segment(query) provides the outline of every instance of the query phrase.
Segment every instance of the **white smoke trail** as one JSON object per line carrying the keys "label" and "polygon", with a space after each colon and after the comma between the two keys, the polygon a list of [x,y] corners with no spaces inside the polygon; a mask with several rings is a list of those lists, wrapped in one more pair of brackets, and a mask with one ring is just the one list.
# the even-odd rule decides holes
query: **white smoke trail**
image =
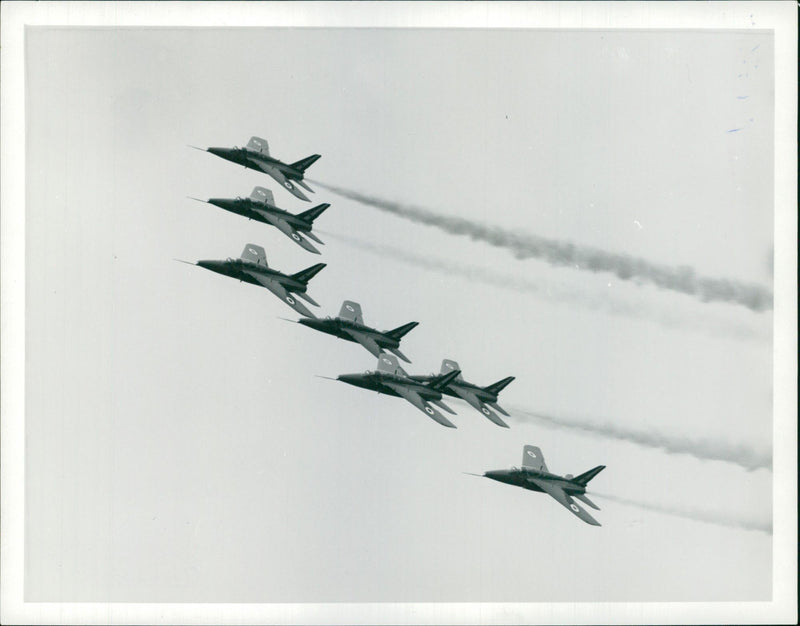
{"label": "white smoke trail", "polygon": [[738,518],[731,515],[720,512],[685,507],[678,507],[660,503],[656,504],[622,497],[610,494],[591,491],[586,493],[599,498],[604,498],[625,505],[637,507],[642,509],[702,522],[711,523],[734,528],[759,531],[772,534],[772,522]]}
{"label": "white smoke trail", "polygon": [[763,286],[743,283],[728,279],[698,276],[693,268],[687,266],[673,267],[653,263],[647,260],[571,243],[489,226],[458,217],[444,216],[423,208],[403,204],[317,181],[311,181],[339,195],[380,210],[420,223],[436,227],[451,234],[462,235],[510,250],[519,258],[537,258],[554,265],[573,267],[594,272],[610,272],[623,280],[648,282],[658,287],[690,295],[704,302],[717,301],[742,305],[754,311],[770,310],[773,305],[773,293]]}
{"label": "white smoke trail", "polygon": [[682,315],[672,307],[654,306],[641,301],[627,303],[618,296],[593,296],[583,291],[571,290],[562,286],[523,278],[477,266],[460,263],[454,263],[428,256],[417,255],[395,247],[371,243],[352,237],[326,231],[317,232],[343,242],[349,246],[427,270],[465,278],[471,281],[533,295],[553,301],[602,311],[615,315],[652,320],[668,328],[692,329],[709,335],[761,341],[770,340],[771,336],[751,325],[717,317],[708,318],[695,314],[690,316]]}
{"label": "white smoke trail", "polygon": [[713,460],[733,463],[750,471],[758,469],[772,469],[772,453],[767,450],[757,450],[745,445],[732,445],[703,438],[695,439],[667,435],[653,431],[638,430],[607,423],[603,423],[587,418],[579,418],[567,416],[557,416],[534,412],[518,407],[510,407],[512,418],[521,421],[532,421],[559,428],[580,430],[593,435],[630,442],[638,445],[662,450],[670,454],[685,454],[701,460]]}

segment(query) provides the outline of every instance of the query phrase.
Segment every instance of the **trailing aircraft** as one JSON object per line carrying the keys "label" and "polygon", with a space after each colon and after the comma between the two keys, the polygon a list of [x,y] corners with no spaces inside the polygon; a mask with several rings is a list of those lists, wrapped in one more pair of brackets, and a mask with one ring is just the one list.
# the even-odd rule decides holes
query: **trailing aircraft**
{"label": "trailing aircraft", "polygon": [[575,502],[573,496],[593,509],[600,510],[585,494],[587,483],[606,467],[601,465],[575,477],[569,474],[562,477],[549,472],[540,448],[532,445],[524,445],[522,465],[519,469],[515,467],[507,470],[494,470],[485,472],[483,476],[493,480],[535,491],[546,493],[587,524],[601,526],[588,512]]}

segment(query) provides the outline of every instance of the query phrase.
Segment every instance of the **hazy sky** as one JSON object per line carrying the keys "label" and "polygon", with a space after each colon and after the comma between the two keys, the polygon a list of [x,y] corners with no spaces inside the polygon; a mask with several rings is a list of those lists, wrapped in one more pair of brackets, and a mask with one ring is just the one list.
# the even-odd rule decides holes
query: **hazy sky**
{"label": "hazy sky", "polygon": [[[309,601],[506,601],[765,600],[772,596],[771,534],[742,527],[771,525],[772,472],[666,452],[587,431],[518,419],[502,430],[455,400],[457,430],[443,428],[403,401],[314,377],[371,370],[375,360],[362,348],[278,319],[294,313],[268,292],[172,260],[236,257],[248,241],[265,246],[270,265],[292,273],[319,261],[271,228],[185,198],[246,196],[258,184],[274,190],[277,205],[294,212],[309,209],[267,177],[186,147],[244,145],[252,134],[268,138],[273,155],[291,161],[320,152],[308,178],[434,211],[772,288],[773,174],[773,47],[767,32],[505,31],[270,29],[45,29],[27,33],[26,596],[28,600],[276,602]],[[420,321],[403,342],[411,373],[437,372],[444,357],[458,360],[468,380],[485,385],[511,374],[518,378],[501,394],[501,405],[725,448],[772,449],[772,314],[699,299],[572,268],[558,267],[402,220],[317,187],[313,200],[333,204],[317,221],[327,267],[310,282],[309,293],[333,316],[345,298],[361,302],[367,323],[383,328]],[[525,443],[540,445],[552,472],[577,474],[601,463],[608,466],[589,486],[618,500],[598,498],[600,529],[581,524],[549,497],[462,474],[517,465]]]}

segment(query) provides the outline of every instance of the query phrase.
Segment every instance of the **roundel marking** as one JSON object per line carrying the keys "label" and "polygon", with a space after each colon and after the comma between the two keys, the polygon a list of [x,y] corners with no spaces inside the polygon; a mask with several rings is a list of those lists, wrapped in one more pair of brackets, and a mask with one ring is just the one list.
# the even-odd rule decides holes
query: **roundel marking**
{"label": "roundel marking", "polygon": [[349,304],[345,305],[346,310],[351,311],[349,312],[354,312],[354,308]]}
{"label": "roundel marking", "polygon": [[576,504],[572,503],[571,502],[570,507],[575,513],[579,512],[579,508]]}
{"label": "roundel marking", "polygon": [[528,449],[527,453],[530,457],[535,458],[536,458],[536,454],[533,451],[529,450]]}
{"label": "roundel marking", "polygon": [[252,248],[248,248],[248,251],[253,254],[256,254],[257,256],[257,251]]}
{"label": "roundel marking", "polygon": [[286,301],[290,304],[295,304],[295,300],[290,296],[287,295],[286,297]]}
{"label": "roundel marking", "polygon": [[433,409],[431,407],[427,406],[426,405],[425,410],[428,414],[433,415],[434,413]]}
{"label": "roundel marking", "polygon": [[393,363],[387,358],[382,358],[382,361],[387,364],[390,365]]}
{"label": "roundel marking", "polygon": [[490,416],[490,411],[485,407],[484,407],[481,409],[484,414],[488,416],[489,414]]}
{"label": "roundel marking", "polygon": [[300,238],[298,234],[293,232],[291,235],[292,238],[297,241],[300,241]]}
{"label": "roundel marking", "polygon": [[289,181],[285,181],[284,184],[285,187],[289,189],[292,189],[293,187],[291,182]]}

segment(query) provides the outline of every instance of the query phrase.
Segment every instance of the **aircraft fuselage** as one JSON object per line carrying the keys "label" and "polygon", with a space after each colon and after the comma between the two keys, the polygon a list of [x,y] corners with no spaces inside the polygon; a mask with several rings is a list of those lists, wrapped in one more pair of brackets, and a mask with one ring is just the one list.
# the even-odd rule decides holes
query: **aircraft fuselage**
{"label": "aircraft fuselage", "polygon": [[398,397],[402,397],[393,389],[385,383],[398,384],[413,390],[426,400],[440,400],[442,396],[440,392],[418,382],[411,378],[404,377],[382,372],[368,372],[363,374],[350,374],[340,375],[337,379],[343,382],[383,394]]}
{"label": "aircraft fuselage", "polygon": [[303,180],[304,173],[281,161],[256,151],[250,150],[246,148],[225,148],[211,147],[206,150],[215,155],[248,168],[262,171],[262,165],[266,165],[279,169],[286,178],[296,180]]}
{"label": "aircraft fuselage", "polygon": [[524,488],[533,491],[542,492],[544,491],[533,482],[528,480],[528,477],[533,477],[545,480],[561,488],[569,494],[585,494],[585,486],[578,484],[567,478],[538,470],[526,468],[513,468],[515,469],[497,470],[485,472],[485,476],[493,480],[507,484]]}
{"label": "aircraft fuselage", "polygon": [[267,224],[272,224],[260,212],[266,212],[276,216],[282,219],[288,223],[294,228],[299,231],[307,232],[311,230],[312,225],[301,219],[296,215],[266,203],[254,201],[248,198],[227,199],[211,198],[208,203],[233,213]]}
{"label": "aircraft fuselage", "polygon": [[249,272],[257,273],[277,281],[288,291],[298,293],[305,293],[307,285],[281,272],[239,259],[229,259],[224,261],[220,260],[204,260],[196,262],[198,266],[241,281],[263,287]]}
{"label": "aircraft fuselage", "polygon": [[381,348],[398,348],[400,341],[387,336],[381,332],[353,321],[340,318],[329,318],[327,319],[302,319],[298,322],[317,330],[351,342],[357,342],[354,338],[346,332],[349,330],[356,331],[367,335],[375,341]]}

